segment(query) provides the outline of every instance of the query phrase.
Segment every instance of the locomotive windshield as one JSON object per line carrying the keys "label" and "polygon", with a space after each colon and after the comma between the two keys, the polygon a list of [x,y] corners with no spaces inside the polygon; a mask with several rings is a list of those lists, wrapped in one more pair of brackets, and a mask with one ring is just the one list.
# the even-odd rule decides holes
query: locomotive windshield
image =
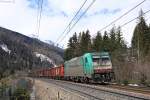
{"label": "locomotive windshield", "polygon": [[100,56],[93,56],[93,64],[94,66],[99,65],[100,65]]}
{"label": "locomotive windshield", "polygon": [[109,58],[101,58],[101,60],[100,61],[102,66],[106,66],[111,65],[111,62]]}
{"label": "locomotive windshield", "polygon": [[93,58],[93,64],[94,66],[99,65],[100,65],[100,58]]}
{"label": "locomotive windshield", "polygon": [[107,57],[101,58],[97,56],[98,57],[93,56],[93,65],[96,66],[100,65],[101,66],[106,66],[111,65],[111,61],[110,61],[109,57]]}

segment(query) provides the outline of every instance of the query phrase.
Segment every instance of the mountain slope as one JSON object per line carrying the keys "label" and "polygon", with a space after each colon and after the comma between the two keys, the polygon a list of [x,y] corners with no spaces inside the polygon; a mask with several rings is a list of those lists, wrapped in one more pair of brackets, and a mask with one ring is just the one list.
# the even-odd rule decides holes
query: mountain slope
{"label": "mountain slope", "polygon": [[[1,72],[5,69],[24,69],[42,67],[49,67],[53,65],[62,63],[63,61],[63,50],[59,48],[54,46],[47,43],[45,43],[37,39],[34,39],[21,34],[7,29],[3,28],[0,27],[0,72]],[[43,61],[43,58],[40,56],[36,56],[39,55],[37,54],[42,55],[42,57],[45,57]]]}

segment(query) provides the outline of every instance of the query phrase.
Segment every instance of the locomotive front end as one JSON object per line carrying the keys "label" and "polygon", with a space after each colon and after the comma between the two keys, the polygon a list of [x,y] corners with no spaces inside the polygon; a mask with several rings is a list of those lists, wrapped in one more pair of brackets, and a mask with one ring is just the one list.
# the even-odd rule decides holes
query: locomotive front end
{"label": "locomotive front end", "polygon": [[94,71],[93,75],[93,79],[94,81],[107,82],[111,81],[112,77],[112,65],[110,57],[108,52],[102,52],[100,53],[94,53],[92,54],[93,68],[93,73]]}

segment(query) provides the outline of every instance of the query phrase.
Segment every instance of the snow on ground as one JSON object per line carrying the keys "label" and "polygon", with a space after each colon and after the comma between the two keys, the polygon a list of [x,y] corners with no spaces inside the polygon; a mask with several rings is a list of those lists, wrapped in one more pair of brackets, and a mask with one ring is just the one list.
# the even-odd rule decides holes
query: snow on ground
{"label": "snow on ground", "polygon": [[130,86],[140,86],[137,84],[127,84]]}
{"label": "snow on ground", "polygon": [[50,45],[54,45],[54,42],[50,40],[46,40],[43,42],[50,44]]}
{"label": "snow on ground", "polygon": [[11,52],[11,50],[9,50],[6,44],[0,44],[0,47],[6,52],[10,54]]}
{"label": "snow on ground", "polygon": [[52,59],[51,59],[45,55],[43,54],[41,54],[37,52],[35,52],[36,57],[38,57],[42,60],[40,61],[47,61],[51,63],[55,66],[56,66]]}

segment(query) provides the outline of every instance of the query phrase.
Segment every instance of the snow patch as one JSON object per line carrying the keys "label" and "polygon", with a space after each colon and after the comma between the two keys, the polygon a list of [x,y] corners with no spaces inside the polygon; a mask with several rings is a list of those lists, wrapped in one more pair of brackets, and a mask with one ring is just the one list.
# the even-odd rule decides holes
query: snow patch
{"label": "snow patch", "polygon": [[36,57],[38,57],[42,60],[40,61],[47,61],[51,63],[55,66],[57,65],[53,62],[54,61],[50,59],[50,58],[43,54],[41,54],[37,52],[35,52]]}
{"label": "snow patch", "polygon": [[54,45],[55,43],[53,41],[49,40],[45,40],[44,42],[50,44],[50,45]]}
{"label": "snow patch", "polygon": [[29,38],[30,37],[34,39],[38,39],[38,35],[36,34],[29,34]]}
{"label": "snow patch", "polygon": [[1,44],[0,47],[6,52],[10,54],[11,52],[11,50],[9,50],[6,44]]}
{"label": "snow patch", "polygon": [[130,86],[140,86],[137,84],[127,84]]}

